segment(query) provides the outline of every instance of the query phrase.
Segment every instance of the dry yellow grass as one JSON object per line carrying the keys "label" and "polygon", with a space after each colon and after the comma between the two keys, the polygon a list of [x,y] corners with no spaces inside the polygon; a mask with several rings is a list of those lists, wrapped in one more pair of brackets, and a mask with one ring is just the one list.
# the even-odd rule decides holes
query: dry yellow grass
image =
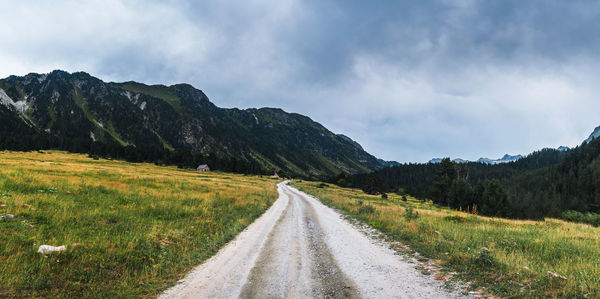
{"label": "dry yellow grass", "polygon": [[[161,167],[150,164],[107,160],[93,160],[84,155],[52,151],[43,152],[0,152],[0,214],[14,214],[14,219],[0,220],[0,297],[137,297],[151,295],[172,284],[188,270],[213,254],[269,207],[277,196],[276,181],[268,178],[213,172],[203,173],[171,167]],[[67,245],[67,252],[45,258],[36,252],[38,245]]]}
{"label": "dry yellow grass", "polygon": [[[486,288],[486,292],[508,297],[577,297],[600,298],[600,228],[578,223],[572,223],[556,219],[545,219],[545,221],[517,220],[477,216],[436,206],[429,202],[418,201],[409,196],[407,201],[402,201],[401,196],[390,194],[387,200],[355,190],[343,188],[332,185],[322,188],[316,182],[293,182],[300,189],[317,197],[323,202],[382,231],[392,241],[400,241],[426,257],[437,261],[449,272],[458,271],[458,277],[472,282],[471,289]],[[551,277],[548,272],[565,276],[567,280]]]}

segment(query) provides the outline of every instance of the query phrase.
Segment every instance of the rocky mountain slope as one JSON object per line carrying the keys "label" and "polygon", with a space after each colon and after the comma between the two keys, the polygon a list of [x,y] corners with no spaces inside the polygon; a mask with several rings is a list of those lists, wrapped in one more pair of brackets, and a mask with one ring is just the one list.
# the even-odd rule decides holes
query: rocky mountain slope
{"label": "rocky mountain slope", "polygon": [[599,126],[594,129],[594,130],[590,135],[584,142],[584,143],[588,143],[594,139],[600,136],[600,126]]}
{"label": "rocky mountain slope", "polygon": [[107,83],[84,72],[70,73],[62,71],[54,71],[48,74],[29,74],[23,77],[13,76],[0,80],[0,114],[1,130],[16,132],[23,135],[44,132],[63,138],[93,141],[124,146],[153,146],[169,150],[188,149],[205,154],[210,154],[260,163],[264,168],[305,177],[325,177],[341,172],[358,173],[378,169],[389,163],[378,159],[368,153],[357,143],[348,137],[334,134],[318,123],[305,116],[273,108],[249,109],[226,109],[215,106],[202,91],[187,84],[151,86],[135,82]]}

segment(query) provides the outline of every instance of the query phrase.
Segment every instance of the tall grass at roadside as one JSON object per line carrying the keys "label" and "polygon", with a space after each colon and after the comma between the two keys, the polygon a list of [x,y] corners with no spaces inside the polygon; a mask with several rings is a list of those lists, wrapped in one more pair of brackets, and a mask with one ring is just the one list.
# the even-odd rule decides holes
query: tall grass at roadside
{"label": "tall grass at roadside", "polygon": [[[180,279],[186,272],[212,255],[266,210],[277,197],[276,181],[261,177],[219,173],[202,173],[169,167],[104,160],[93,160],[82,155],[51,151],[43,153],[0,152],[0,215],[13,214],[14,218],[0,218],[0,297],[71,297],[130,298],[152,296]],[[65,252],[44,256],[36,252],[41,244],[68,246]]]}
{"label": "tall grass at roadside", "polygon": [[547,219],[543,221],[510,220],[477,216],[440,207],[408,197],[403,201],[401,195],[389,194],[387,200],[377,196],[368,195],[358,190],[343,188],[332,185],[325,187],[316,182],[304,182],[294,181],[293,186],[318,198],[325,204],[384,233],[389,241],[399,241],[426,258],[431,259],[443,267],[443,272],[457,272],[456,278],[471,282],[469,288],[473,290],[485,289],[486,292],[505,297],[549,297],[600,298],[600,228],[585,224],[572,223],[556,219]]}

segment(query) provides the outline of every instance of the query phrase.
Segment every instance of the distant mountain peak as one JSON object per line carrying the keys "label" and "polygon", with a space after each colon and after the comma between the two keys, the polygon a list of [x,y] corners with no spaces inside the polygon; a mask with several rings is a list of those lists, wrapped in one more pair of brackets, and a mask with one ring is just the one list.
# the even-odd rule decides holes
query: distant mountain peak
{"label": "distant mountain peak", "polygon": [[594,139],[600,136],[600,126],[599,126],[594,129],[594,130],[590,135],[584,142],[584,143],[588,143]]}
{"label": "distant mountain peak", "polygon": [[52,137],[73,140],[86,146],[94,142],[124,147],[129,146],[175,151],[188,150],[207,156],[245,161],[254,167],[283,172],[296,176],[322,178],[344,172],[353,174],[375,170],[395,163],[378,159],[368,153],[356,142],[344,135],[336,135],[320,124],[303,115],[286,112],[280,108],[240,109],[220,108],[213,104],[202,91],[189,84],[184,83],[169,85],[149,85],[132,81],[126,82],[105,82],[85,72],[70,72],[56,70],[46,74],[31,73],[25,76],[11,76],[0,80],[0,130],[21,136],[27,134],[42,133]]}
{"label": "distant mountain peak", "polygon": [[[512,162],[522,159],[524,156],[519,154],[515,155],[505,154],[504,156],[498,159],[492,159],[483,157],[478,159],[477,161],[466,160],[459,158],[452,159],[452,162],[459,163],[465,163],[474,162],[486,164],[498,164]],[[542,150],[566,152],[570,150],[570,148],[566,146],[560,146],[556,148],[545,148]],[[442,158],[434,158],[430,160],[429,159],[428,163],[432,163],[434,164],[442,162]]]}
{"label": "distant mountain peak", "polygon": [[[459,158],[455,158],[455,159],[450,160],[455,163],[464,163],[473,162],[471,161]],[[428,163],[432,163],[435,164],[439,163],[444,159],[442,158],[434,158],[430,160],[429,159]]]}
{"label": "distant mountain peak", "polygon": [[[459,158],[452,159],[452,162],[459,163],[463,163],[476,162],[486,164],[496,164],[512,162],[520,159],[524,156],[520,155],[513,155],[505,154],[502,158],[498,159],[480,158],[476,161],[467,160]],[[429,160],[428,163],[440,163],[442,160],[442,158],[436,158]]]}
{"label": "distant mountain peak", "polygon": [[513,155],[505,154],[502,158],[498,159],[481,158],[476,162],[487,164],[498,164],[511,162],[516,161],[522,158],[523,156],[519,154],[517,155]]}

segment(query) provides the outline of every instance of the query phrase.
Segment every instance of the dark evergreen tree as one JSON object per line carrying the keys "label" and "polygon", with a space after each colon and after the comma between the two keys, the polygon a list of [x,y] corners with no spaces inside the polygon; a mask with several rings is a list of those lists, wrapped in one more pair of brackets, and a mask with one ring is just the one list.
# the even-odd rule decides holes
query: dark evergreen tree
{"label": "dark evergreen tree", "polygon": [[486,215],[502,217],[507,217],[509,213],[510,209],[507,199],[507,195],[499,181],[495,179],[485,181],[483,192],[478,200],[477,205],[479,210],[481,214]]}
{"label": "dark evergreen tree", "polygon": [[371,194],[377,194],[381,192],[382,192],[382,188],[381,183],[379,177],[376,173],[369,173],[366,178],[366,181],[364,186],[363,189],[366,193]]}
{"label": "dark evergreen tree", "polygon": [[430,192],[432,201],[438,204],[449,205],[449,194],[450,188],[453,182],[457,176],[457,172],[455,168],[455,164],[448,158],[444,158],[441,162],[433,177],[433,181]]}
{"label": "dark evergreen tree", "polygon": [[453,208],[461,209],[467,211],[471,209],[474,203],[474,194],[473,189],[469,183],[464,179],[460,178],[453,181],[449,190],[448,195],[449,200],[448,205]]}

